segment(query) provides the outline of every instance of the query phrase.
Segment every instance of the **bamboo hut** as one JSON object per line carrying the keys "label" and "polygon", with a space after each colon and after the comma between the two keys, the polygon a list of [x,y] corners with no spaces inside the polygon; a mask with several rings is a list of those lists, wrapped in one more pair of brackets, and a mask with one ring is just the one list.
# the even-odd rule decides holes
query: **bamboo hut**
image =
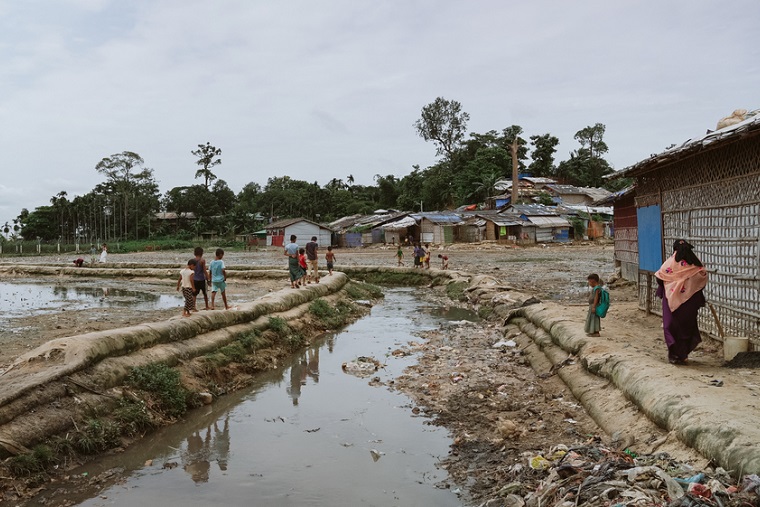
{"label": "bamboo hut", "polygon": [[[705,296],[715,308],[727,334],[748,337],[753,350],[760,348],[760,114],[741,122],[688,141],[633,165],[615,176],[635,178],[636,184],[635,204],[638,226],[638,270],[640,307],[649,312],[661,313],[660,302],[654,296],[656,281],[653,274],[671,251],[673,241],[682,237],[695,246],[695,251],[707,268],[709,275]],[[700,329],[715,336],[718,330],[708,310],[703,309],[700,316]]]}

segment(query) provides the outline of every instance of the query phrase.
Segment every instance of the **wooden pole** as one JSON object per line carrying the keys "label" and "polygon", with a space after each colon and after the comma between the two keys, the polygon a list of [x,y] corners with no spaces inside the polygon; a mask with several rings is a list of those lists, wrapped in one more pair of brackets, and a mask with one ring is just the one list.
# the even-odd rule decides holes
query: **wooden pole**
{"label": "wooden pole", "polygon": [[511,148],[512,168],[512,184],[511,201],[511,205],[517,204],[518,199],[519,195],[518,190],[518,162],[517,155],[518,141],[516,135],[510,147]]}

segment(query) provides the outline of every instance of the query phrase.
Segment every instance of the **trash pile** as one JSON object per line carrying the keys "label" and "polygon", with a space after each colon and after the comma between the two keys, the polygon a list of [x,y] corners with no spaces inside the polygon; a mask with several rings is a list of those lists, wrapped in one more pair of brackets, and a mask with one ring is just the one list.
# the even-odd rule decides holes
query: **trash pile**
{"label": "trash pile", "polygon": [[551,507],[597,506],[612,507],[635,506],[698,507],[760,506],[760,476],[747,474],[737,486],[728,472],[719,467],[698,471],[686,463],[678,462],[665,453],[638,455],[630,450],[618,451],[607,448],[595,437],[579,446],[570,448],[559,444],[544,454],[525,453],[526,462],[513,464],[507,474],[510,481],[480,507]]}

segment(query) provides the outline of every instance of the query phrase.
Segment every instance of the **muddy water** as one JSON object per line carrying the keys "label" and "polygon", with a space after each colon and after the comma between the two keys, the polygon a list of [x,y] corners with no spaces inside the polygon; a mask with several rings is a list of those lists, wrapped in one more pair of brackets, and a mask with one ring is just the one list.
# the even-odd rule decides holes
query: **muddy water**
{"label": "muddy water", "polygon": [[68,280],[66,284],[52,284],[48,281],[39,283],[31,282],[5,282],[0,285],[0,303],[3,308],[3,318],[9,318],[36,315],[68,309],[83,309],[105,307],[129,307],[136,310],[155,310],[179,307],[182,301],[181,296],[174,294],[162,294],[147,290],[129,290],[118,287],[115,283],[107,281],[98,286],[93,286],[89,283]]}
{"label": "muddy water", "polygon": [[435,486],[446,479],[446,472],[435,467],[437,460],[447,455],[450,439],[446,431],[428,424],[428,419],[413,414],[410,399],[385,387],[368,385],[369,378],[358,378],[342,372],[341,364],[361,356],[372,356],[388,364],[375,374],[386,383],[415,361],[414,357],[396,358],[389,352],[412,341],[421,341],[414,333],[437,327],[447,320],[472,319],[472,314],[433,308],[418,300],[412,290],[396,289],[388,291],[385,300],[373,308],[371,314],[338,333],[325,336],[280,369],[262,374],[251,388],[219,399],[213,404],[188,414],[186,421],[151,435],[122,454],[102,459],[74,472],[83,487],[88,479],[109,469],[115,472],[111,486],[89,492],[87,499],[52,493],[57,502],[67,499],[84,506],[181,505],[186,506],[229,505],[324,506],[351,505],[383,506],[462,505],[454,491]]}

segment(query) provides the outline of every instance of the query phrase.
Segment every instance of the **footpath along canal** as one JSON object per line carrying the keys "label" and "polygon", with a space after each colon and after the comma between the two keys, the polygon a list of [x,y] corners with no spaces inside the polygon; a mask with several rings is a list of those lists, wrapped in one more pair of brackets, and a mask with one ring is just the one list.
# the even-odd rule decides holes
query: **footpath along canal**
{"label": "footpath along canal", "polygon": [[[450,319],[477,318],[463,309],[449,312],[418,299],[413,289],[390,289],[369,315],[334,334],[324,335],[281,367],[260,375],[251,387],[218,399],[214,404],[188,413],[184,421],[153,433],[123,452],[100,458],[75,471],[59,490],[52,484],[28,505],[80,505],[84,506],[181,505],[185,506],[230,505],[366,505],[371,506],[462,505],[455,486],[450,490],[446,485],[447,473],[436,466],[447,455],[451,441],[447,430],[429,424],[429,418],[417,415],[410,397],[387,388],[405,369],[416,361],[415,356],[395,357],[391,351],[422,340],[418,335],[438,328]],[[364,379],[344,372],[341,365],[360,356],[372,356],[387,365]]]}

